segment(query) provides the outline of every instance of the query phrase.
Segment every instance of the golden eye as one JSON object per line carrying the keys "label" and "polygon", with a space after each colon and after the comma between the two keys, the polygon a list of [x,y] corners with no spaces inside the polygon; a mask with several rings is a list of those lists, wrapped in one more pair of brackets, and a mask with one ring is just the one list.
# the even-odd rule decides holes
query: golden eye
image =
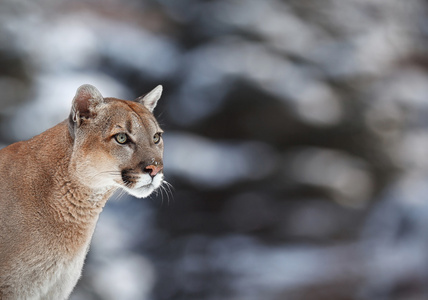
{"label": "golden eye", "polygon": [[158,144],[160,141],[161,137],[161,133],[157,133],[153,136],[153,140],[155,144]]}
{"label": "golden eye", "polygon": [[124,144],[128,141],[128,137],[127,134],[123,133],[119,133],[115,135],[115,140],[120,144]]}

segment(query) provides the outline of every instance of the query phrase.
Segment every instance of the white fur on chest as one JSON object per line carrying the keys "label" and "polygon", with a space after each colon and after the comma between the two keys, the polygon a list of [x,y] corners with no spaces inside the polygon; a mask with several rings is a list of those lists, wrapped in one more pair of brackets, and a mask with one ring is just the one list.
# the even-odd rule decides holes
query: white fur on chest
{"label": "white fur on chest", "polygon": [[39,278],[33,281],[33,285],[28,285],[28,282],[21,282],[22,286],[17,290],[19,291],[16,299],[28,300],[63,300],[68,299],[81,274],[87,250],[85,249],[69,260],[54,261],[54,257],[49,263],[50,266],[48,270],[38,273]]}
{"label": "white fur on chest", "polygon": [[45,281],[45,294],[41,295],[40,299],[67,299],[72,291],[77,282],[81,275],[82,270],[86,254],[86,251],[81,251],[73,260],[65,262],[62,264],[60,264],[55,272],[53,272],[52,276]]}

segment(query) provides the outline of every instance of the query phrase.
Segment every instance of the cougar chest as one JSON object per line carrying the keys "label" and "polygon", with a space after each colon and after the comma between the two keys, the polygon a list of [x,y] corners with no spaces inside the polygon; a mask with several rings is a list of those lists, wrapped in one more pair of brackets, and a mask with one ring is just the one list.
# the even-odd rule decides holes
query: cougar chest
{"label": "cougar chest", "polygon": [[[33,286],[33,290],[29,290],[18,299],[59,299],[57,300],[67,299],[73,288],[80,277],[88,247],[82,249],[72,257],[66,258],[60,258],[60,259],[53,257],[44,261],[45,269],[43,273],[44,275],[37,286]],[[42,272],[40,269],[33,271],[37,272]],[[25,286],[19,290],[25,291]]]}

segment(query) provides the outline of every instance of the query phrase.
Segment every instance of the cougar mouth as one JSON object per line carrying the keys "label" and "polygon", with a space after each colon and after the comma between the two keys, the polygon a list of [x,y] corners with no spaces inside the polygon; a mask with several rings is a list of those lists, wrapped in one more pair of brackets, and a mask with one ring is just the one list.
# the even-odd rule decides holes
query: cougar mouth
{"label": "cougar mouth", "polygon": [[124,184],[122,188],[127,192],[132,195],[139,198],[143,198],[148,196],[159,187],[161,186],[164,174],[160,173],[153,177],[148,174],[134,174],[125,169],[122,173],[122,180]]}
{"label": "cougar mouth", "polygon": [[[140,174],[133,174],[131,170],[123,170],[121,174],[123,183],[124,183],[125,187],[132,188],[133,188],[136,186],[140,179]],[[147,182],[146,185],[150,184],[150,182]]]}

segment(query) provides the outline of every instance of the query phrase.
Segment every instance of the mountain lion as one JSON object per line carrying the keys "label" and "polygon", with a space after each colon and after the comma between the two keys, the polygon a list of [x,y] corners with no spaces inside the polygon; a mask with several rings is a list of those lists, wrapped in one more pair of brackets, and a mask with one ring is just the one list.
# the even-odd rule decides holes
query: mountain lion
{"label": "mountain lion", "polygon": [[0,150],[0,300],[14,299],[67,299],[79,278],[97,220],[107,200],[120,187],[132,195],[140,198],[148,196],[163,184],[163,150],[162,131],[152,113],[162,93],[162,86],[157,87],[145,96],[138,98],[135,102],[103,97],[97,89],[90,85],[83,85],[78,90],[73,100],[71,112],[68,119],[28,141],[18,142]]}

